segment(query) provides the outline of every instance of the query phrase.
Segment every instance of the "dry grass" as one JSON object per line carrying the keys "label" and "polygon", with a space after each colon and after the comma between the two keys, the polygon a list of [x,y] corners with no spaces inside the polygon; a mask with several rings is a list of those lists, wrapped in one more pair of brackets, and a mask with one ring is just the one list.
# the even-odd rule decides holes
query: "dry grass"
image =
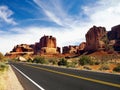
{"label": "dry grass", "polygon": [[6,80],[6,75],[7,71],[2,72],[4,71],[0,71],[0,90],[5,90],[6,86],[6,83],[5,78]]}

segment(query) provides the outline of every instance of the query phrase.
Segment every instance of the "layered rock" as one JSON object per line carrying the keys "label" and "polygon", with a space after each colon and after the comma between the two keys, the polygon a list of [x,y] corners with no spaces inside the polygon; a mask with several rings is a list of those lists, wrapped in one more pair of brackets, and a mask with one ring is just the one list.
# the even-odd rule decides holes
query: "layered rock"
{"label": "layered rock", "polygon": [[69,45],[70,46],[65,46],[61,49],[63,49],[63,54],[76,54],[78,52],[79,46],[75,46]]}
{"label": "layered rock", "polygon": [[70,45],[69,46],[65,46],[61,49],[63,49],[63,54],[81,54],[81,52],[83,52],[86,46],[86,43],[84,42],[82,42],[79,46],[75,45],[74,46]]}
{"label": "layered rock", "polygon": [[98,27],[94,26],[91,28],[90,29],[87,33],[86,36],[86,51],[92,52],[97,50],[101,50],[105,49],[105,44],[106,38],[107,40],[106,33],[107,33],[105,28],[103,27]]}
{"label": "layered rock", "polygon": [[86,42],[82,42],[79,46],[79,50],[84,50],[86,46]]}
{"label": "layered rock", "polygon": [[83,54],[85,51],[86,46],[86,42],[83,42],[79,45],[78,54]]}
{"label": "layered rock", "polygon": [[40,40],[40,42],[36,43],[34,47],[34,53],[36,54],[40,53],[38,54],[55,54],[60,53],[60,48],[56,46],[56,38],[51,36],[46,36],[44,35]]}
{"label": "layered rock", "polygon": [[30,47],[30,45],[25,44],[22,44],[15,46],[11,52],[33,52],[33,48]]}
{"label": "layered rock", "polygon": [[37,55],[38,54],[57,54],[61,52],[59,47],[56,46],[56,38],[51,36],[43,36],[38,43],[37,41],[36,43],[31,45],[23,44],[15,46],[11,52],[6,54],[6,56],[16,57],[17,56],[21,56],[27,54],[32,55],[33,54]]}
{"label": "layered rock", "polygon": [[20,45],[16,45],[13,49],[13,50],[9,52],[11,53],[7,53],[6,56],[14,57],[24,55],[26,54],[31,55],[33,54],[33,47],[32,49],[33,45],[21,44]]}

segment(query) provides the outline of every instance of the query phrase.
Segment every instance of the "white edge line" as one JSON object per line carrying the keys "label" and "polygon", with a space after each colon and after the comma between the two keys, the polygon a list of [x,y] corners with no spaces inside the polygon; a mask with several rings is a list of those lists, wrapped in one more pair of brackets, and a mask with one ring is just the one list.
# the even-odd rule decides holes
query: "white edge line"
{"label": "white edge line", "polygon": [[42,90],[46,90],[43,88],[34,81],[31,79],[21,71],[18,69],[13,65],[12,64],[13,68],[14,68],[26,78],[30,81],[36,86],[40,89]]}

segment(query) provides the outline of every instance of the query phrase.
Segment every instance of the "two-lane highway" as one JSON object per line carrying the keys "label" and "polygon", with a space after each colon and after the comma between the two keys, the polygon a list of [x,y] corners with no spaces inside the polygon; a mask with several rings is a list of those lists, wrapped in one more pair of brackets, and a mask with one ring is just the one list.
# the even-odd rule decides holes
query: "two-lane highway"
{"label": "two-lane highway", "polygon": [[[35,90],[39,89],[51,90],[119,90],[120,88],[120,75],[107,74],[101,73],[92,72],[79,70],[74,70],[70,69],[60,68],[48,66],[32,64],[22,63],[14,63],[12,62],[11,64],[19,79],[22,84],[26,90]],[[27,86],[26,82],[29,82]],[[27,75],[27,79],[26,77]]]}

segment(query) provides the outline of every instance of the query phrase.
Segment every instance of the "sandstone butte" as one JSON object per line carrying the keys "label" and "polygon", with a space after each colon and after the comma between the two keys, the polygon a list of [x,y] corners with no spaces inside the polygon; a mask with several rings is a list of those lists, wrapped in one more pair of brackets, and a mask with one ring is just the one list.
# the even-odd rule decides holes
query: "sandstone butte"
{"label": "sandstone butte", "polygon": [[[63,52],[62,53],[63,56],[70,55],[74,55],[89,54],[94,52],[103,51],[107,53],[108,52],[118,52],[119,54],[120,50],[120,25],[118,25],[113,27],[112,27],[110,31],[106,31],[106,28],[104,27],[100,27],[94,26],[89,29],[85,36],[86,36],[86,42],[79,43],[81,44],[79,45],[74,45],[76,46],[71,45],[67,46],[63,46],[62,49]],[[39,42],[37,42],[34,44],[29,45],[25,44],[18,45],[13,48],[13,50],[8,53],[6,53],[6,56],[13,57],[25,55],[27,54],[32,55],[54,55],[58,56],[61,55],[61,51],[60,47],[57,47],[57,41],[55,37],[51,36],[47,36],[43,35],[45,36],[41,37]]]}

